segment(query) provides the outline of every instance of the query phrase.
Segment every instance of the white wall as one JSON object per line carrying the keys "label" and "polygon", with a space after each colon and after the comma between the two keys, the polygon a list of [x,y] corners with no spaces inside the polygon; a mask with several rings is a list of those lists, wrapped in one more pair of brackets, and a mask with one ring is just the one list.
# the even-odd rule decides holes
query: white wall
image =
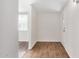
{"label": "white wall", "polygon": [[30,10],[29,17],[29,33],[28,31],[29,35],[29,49],[30,49],[34,46],[37,41],[37,13],[34,7],[32,5]]}
{"label": "white wall", "polygon": [[59,18],[61,18],[61,14],[56,12],[48,12],[42,13],[44,12],[39,12],[38,15],[38,23],[37,21],[38,29],[38,41],[44,41],[51,42],[49,41],[54,42],[60,42],[62,33],[62,31],[61,33],[62,29],[61,27],[62,27],[61,23],[62,25],[62,20]]}
{"label": "white wall", "polygon": [[29,41],[28,38],[28,31],[19,31],[18,36],[19,36],[19,40],[17,40],[22,42],[23,41],[28,42]]}
{"label": "white wall", "polygon": [[28,12],[30,7],[29,4],[30,6],[31,0],[19,0],[19,5],[18,3],[19,7],[19,10],[18,8],[19,12]]}
{"label": "white wall", "polygon": [[36,3],[33,5],[40,11],[59,11],[57,12],[61,11],[67,2],[69,0],[36,0]]}
{"label": "white wall", "polygon": [[18,56],[17,52],[18,54],[17,47],[18,34],[17,27],[17,22],[18,18],[17,20],[18,16],[17,14],[18,10],[17,12],[18,8],[17,10],[18,6],[17,3],[18,5],[18,0],[0,0],[0,57],[5,57],[3,58],[12,57],[18,57]]}
{"label": "white wall", "polygon": [[18,7],[19,5],[19,7],[18,11],[21,12],[29,12],[30,5],[36,2],[36,0],[18,0],[19,2]]}
{"label": "white wall", "polygon": [[62,42],[65,48],[70,56],[71,57],[78,57],[79,59],[79,46],[78,48],[79,40],[79,35],[78,37],[79,33],[79,25],[78,27],[79,23],[79,5],[75,5],[73,2],[73,0],[70,0],[69,4],[68,5],[64,10],[63,14],[64,16],[63,15],[64,19],[64,23],[65,29],[66,27],[64,34],[63,32],[64,36],[63,34],[63,38]]}
{"label": "white wall", "polygon": [[[28,19],[28,15],[30,13],[30,9],[31,7],[30,7],[32,3],[34,3],[36,0],[18,0],[19,3],[18,3],[19,8],[18,8],[18,12],[20,13],[18,14],[20,17],[19,17],[19,20],[20,22],[19,23],[20,26],[19,26],[19,41],[29,41],[29,39],[28,39],[28,34],[29,32],[28,32],[28,20],[24,20],[24,19]],[[22,22],[21,19],[23,19],[26,23],[25,25],[22,25]],[[24,13],[24,14],[21,14],[21,13]],[[21,17],[24,17],[24,18],[21,18]],[[25,16],[27,16],[25,17]],[[24,23],[24,22],[23,22]],[[22,26],[21,26],[22,25]]]}
{"label": "white wall", "polygon": [[[2,13],[3,9],[2,5],[3,7],[2,3],[3,5],[3,0],[0,0],[0,16],[1,14],[0,19],[0,55],[2,52],[2,47],[1,49],[2,43],[1,45],[2,41],[1,43],[2,39],[2,27],[1,29],[2,25],[2,20],[3,12]],[[0,56],[1,58],[1,54]]]}

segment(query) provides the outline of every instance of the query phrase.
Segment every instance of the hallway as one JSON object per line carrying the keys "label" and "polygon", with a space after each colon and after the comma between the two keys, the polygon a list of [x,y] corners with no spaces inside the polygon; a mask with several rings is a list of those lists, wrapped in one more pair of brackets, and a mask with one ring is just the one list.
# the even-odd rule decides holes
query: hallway
{"label": "hallway", "polygon": [[[79,58],[79,0],[18,0],[0,0],[0,58],[19,58],[19,56],[22,58]],[[19,46],[18,45],[18,41],[20,41]],[[19,51],[18,49],[19,47]],[[19,18],[21,19],[18,19]],[[19,52],[19,55],[18,54]]]}
{"label": "hallway", "polygon": [[[69,57],[64,48],[60,42],[37,42],[35,46],[34,46],[32,50],[27,50],[26,48],[25,52],[26,51],[23,57],[24,58],[69,58]],[[24,49],[24,47],[20,48],[23,49]],[[22,45],[25,43],[21,44]]]}

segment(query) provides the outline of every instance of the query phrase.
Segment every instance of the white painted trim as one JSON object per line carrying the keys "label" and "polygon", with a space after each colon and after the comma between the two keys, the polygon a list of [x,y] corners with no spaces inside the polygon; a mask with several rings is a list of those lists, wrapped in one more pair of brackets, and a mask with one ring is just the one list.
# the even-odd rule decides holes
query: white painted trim
{"label": "white painted trim", "polygon": [[43,40],[36,40],[39,42],[60,42],[60,40],[48,40],[50,39],[46,40],[42,39]]}
{"label": "white painted trim", "polygon": [[36,40],[35,42],[32,43],[34,44],[29,44],[28,50],[29,49],[30,50],[34,47],[37,42]]}
{"label": "white painted trim", "polygon": [[31,49],[31,32],[32,26],[30,25],[32,25],[31,21],[32,17],[31,14],[32,16],[32,6],[30,6],[29,12],[28,15],[29,13],[28,20],[29,18],[28,23],[28,41],[29,39],[28,49]]}
{"label": "white painted trim", "polygon": [[27,40],[19,40],[17,41],[24,42],[30,42]]}
{"label": "white painted trim", "polygon": [[65,46],[63,42],[61,42],[61,43],[65,49],[70,58],[71,58],[71,55],[68,50]]}

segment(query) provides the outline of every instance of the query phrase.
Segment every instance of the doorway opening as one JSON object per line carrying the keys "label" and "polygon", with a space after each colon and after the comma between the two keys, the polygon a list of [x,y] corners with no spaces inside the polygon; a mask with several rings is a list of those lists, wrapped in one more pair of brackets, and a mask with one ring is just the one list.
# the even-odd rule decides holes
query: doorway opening
{"label": "doorway opening", "polygon": [[19,0],[18,7],[19,7],[18,10],[18,40],[19,46],[18,53],[19,57],[22,57],[26,51],[27,50],[28,50],[29,41],[28,36],[29,29],[28,24],[29,24],[28,19],[29,19],[28,16],[29,15],[27,9],[28,9],[27,2],[26,4],[27,0]]}
{"label": "doorway opening", "polygon": [[28,42],[29,44],[28,37],[28,14],[24,13],[19,13],[18,18],[18,35],[19,41],[18,39],[19,43],[19,56],[21,57],[25,52],[28,48]]}

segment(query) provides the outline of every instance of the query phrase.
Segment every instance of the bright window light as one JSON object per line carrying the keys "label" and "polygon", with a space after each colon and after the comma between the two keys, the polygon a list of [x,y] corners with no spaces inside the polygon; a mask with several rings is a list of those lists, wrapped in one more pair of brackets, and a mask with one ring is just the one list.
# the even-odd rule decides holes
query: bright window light
{"label": "bright window light", "polygon": [[19,0],[18,6],[19,4],[18,15],[18,30],[21,31],[28,31],[28,15],[30,6],[29,5],[31,1],[32,0]]}
{"label": "bright window light", "polygon": [[19,26],[18,30],[21,31],[28,31],[28,14],[19,14],[18,19],[18,28]]}

